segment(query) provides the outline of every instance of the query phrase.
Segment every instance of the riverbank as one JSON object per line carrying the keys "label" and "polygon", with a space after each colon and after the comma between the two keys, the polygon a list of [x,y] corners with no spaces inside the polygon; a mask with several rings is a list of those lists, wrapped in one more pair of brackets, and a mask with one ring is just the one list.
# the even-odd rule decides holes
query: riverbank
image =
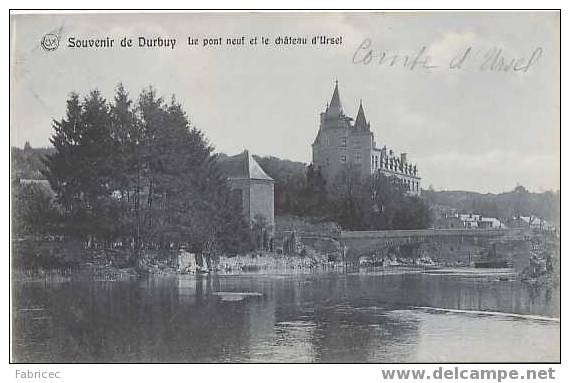
{"label": "riverbank", "polygon": [[[465,264],[455,264],[447,262],[435,262],[429,257],[415,258],[399,257],[393,254],[379,259],[363,258],[357,263],[347,264],[338,260],[331,260],[329,256],[306,246],[302,254],[290,255],[265,251],[259,251],[233,256],[224,255],[208,257],[197,257],[193,254],[172,250],[146,250],[139,262],[133,262],[133,253],[128,249],[86,249],[74,243],[37,241],[14,247],[12,262],[12,281],[68,281],[74,279],[88,279],[98,281],[119,281],[151,275],[198,274],[223,274],[227,275],[251,273],[278,274],[289,274],[337,271],[355,273],[410,273],[425,272],[435,274],[451,274],[464,277],[490,275],[495,279],[507,281],[518,279],[534,287],[558,287],[560,279],[556,272],[559,267],[559,256],[552,257],[552,262],[546,263],[544,254],[551,254],[550,249],[542,251],[540,257],[535,257],[533,273],[529,273],[527,268],[524,272],[514,269],[477,269]],[[184,257],[188,263],[181,264]]]}
{"label": "riverbank", "polygon": [[27,268],[21,264],[12,270],[12,280],[16,282],[35,282],[39,281],[62,282],[78,279],[101,281],[117,281],[140,278],[147,276],[165,276],[189,274],[194,275],[216,274],[227,275],[249,274],[253,276],[257,273],[270,274],[298,274],[324,272],[365,272],[382,270],[386,272],[418,272],[437,269],[439,266],[432,264],[418,264],[406,259],[395,260],[386,263],[382,266],[375,266],[371,264],[347,264],[337,261],[329,261],[327,257],[312,251],[307,252],[305,256],[293,256],[267,252],[253,252],[245,255],[227,256],[223,255],[210,260],[203,264],[193,262],[183,267],[177,262],[177,254],[162,254],[148,253],[134,266],[109,259],[104,251],[90,251],[88,256],[84,253],[85,259],[77,259],[62,266],[51,268],[46,265],[35,265]]}
{"label": "riverbank", "polygon": [[132,265],[133,254],[129,249],[113,248],[108,249],[102,248],[86,248],[80,241],[66,240],[54,238],[41,238],[32,237],[12,240],[11,269],[11,277],[13,281],[39,281],[62,282],[74,279],[84,279],[108,281],[121,280],[140,277],[140,272]]}
{"label": "riverbank", "polygon": [[71,281],[75,279],[99,281],[111,281],[109,282],[139,278],[141,275],[134,267],[120,267],[109,265],[103,265],[83,264],[79,269],[67,269],[63,268],[53,269],[16,269],[12,270],[11,278],[13,282],[37,282],[42,281],[54,283]]}

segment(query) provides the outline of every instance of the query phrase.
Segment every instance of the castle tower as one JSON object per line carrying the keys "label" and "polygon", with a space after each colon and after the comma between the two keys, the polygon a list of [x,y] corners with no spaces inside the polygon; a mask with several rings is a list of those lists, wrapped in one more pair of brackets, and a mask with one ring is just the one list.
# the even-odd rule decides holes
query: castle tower
{"label": "castle tower", "polygon": [[362,101],[359,105],[356,120],[346,115],[342,104],[337,80],[334,87],[332,96],[324,111],[320,113],[320,126],[316,137],[312,145],[313,165],[320,170],[329,187],[333,187],[339,176],[342,172],[358,173],[364,178],[376,173],[380,173],[392,178],[406,187],[410,193],[419,194],[421,177],[420,179],[416,165],[408,161],[407,153],[397,155],[391,150],[387,150],[385,144],[381,149],[376,147],[374,136],[370,128],[370,123],[366,118]]}
{"label": "castle tower", "polygon": [[313,145],[313,164],[320,170],[329,186],[334,184],[336,176],[343,171],[355,171],[365,175],[370,174],[370,162],[373,139],[361,104],[358,115],[357,122],[353,125],[353,119],[345,114],[342,106],[338,82],[336,82],[330,102],[320,116],[320,127]]}
{"label": "castle tower", "polygon": [[356,130],[365,131],[370,131],[370,123],[366,121],[366,119],[362,103],[362,101],[360,101],[359,109],[357,115],[354,126]]}
{"label": "castle tower", "polygon": [[325,113],[328,118],[339,118],[344,115],[343,111],[338,88],[338,81],[336,81],[335,86],[331,100],[331,101]]}

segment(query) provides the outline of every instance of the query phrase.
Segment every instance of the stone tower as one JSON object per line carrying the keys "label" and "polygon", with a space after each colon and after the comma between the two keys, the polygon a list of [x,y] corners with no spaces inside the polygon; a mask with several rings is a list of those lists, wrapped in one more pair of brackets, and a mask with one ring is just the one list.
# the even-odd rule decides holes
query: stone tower
{"label": "stone tower", "polygon": [[220,159],[219,164],[222,171],[227,178],[232,192],[232,196],[238,203],[246,220],[252,225],[259,215],[264,219],[269,228],[273,231],[274,225],[274,180],[266,174],[257,161],[253,157],[248,150],[244,150],[243,152],[237,155]]}
{"label": "stone tower", "polygon": [[421,179],[418,174],[417,166],[409,162],[406,153],[396,156],[392,150],[388,150],[385,145],[381,148],[377,148],[373,133],[370,128],[370,123],[366,118],[363,105],[361,100],[355,121],[345,114],[341,102],[338,84],[336,81],[331,100],[327,105],[325,111],[320,114],[320,126],[316,137],[312,145],[312,160],[316,168],[320,169],[328,185],[333,185],[338,174],[344,171],[357,172],[362,176],[367,176],[379,172],[390,177],[395,177],[396,181],[404,184],[411,194],[419,194]]}

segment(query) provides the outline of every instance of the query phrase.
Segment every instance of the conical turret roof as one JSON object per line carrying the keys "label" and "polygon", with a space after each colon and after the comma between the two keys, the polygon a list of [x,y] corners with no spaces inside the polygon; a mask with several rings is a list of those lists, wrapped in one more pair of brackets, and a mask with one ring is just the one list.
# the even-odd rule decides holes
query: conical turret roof
{"label": "conical turret roof", "polygon": [[368,129],[368,125],[363,108],[362,101],[360,101],[360,104],[357,116],[355,122],[355,126],[357,129],[366,130]]}
{"label": "conical turret roof", "polygon": [[333,117],[337,117],[343,115],[343,111],[342,106],[340,99],[338,87],[338,81],[335,81],[335,86],[331,100],[331,101],[327,109],[327,115]]}

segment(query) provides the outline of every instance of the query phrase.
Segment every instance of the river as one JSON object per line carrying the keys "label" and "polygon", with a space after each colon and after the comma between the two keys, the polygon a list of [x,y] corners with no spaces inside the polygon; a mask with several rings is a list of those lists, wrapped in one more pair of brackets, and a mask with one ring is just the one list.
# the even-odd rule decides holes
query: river
{"label": "river", "polygon": [[436,273],[368,271],[364,272],[323,272],[287,275],[252,274],[199,276],[190,275],[153,277],[115,282],[80,279],[63,282],[13,282],[12,356],[15,362],[557,362],[560,358],[560,296],[558,291],[546,288],[534,289],[515,280],[500,280],[497,275],[461,272]]}

